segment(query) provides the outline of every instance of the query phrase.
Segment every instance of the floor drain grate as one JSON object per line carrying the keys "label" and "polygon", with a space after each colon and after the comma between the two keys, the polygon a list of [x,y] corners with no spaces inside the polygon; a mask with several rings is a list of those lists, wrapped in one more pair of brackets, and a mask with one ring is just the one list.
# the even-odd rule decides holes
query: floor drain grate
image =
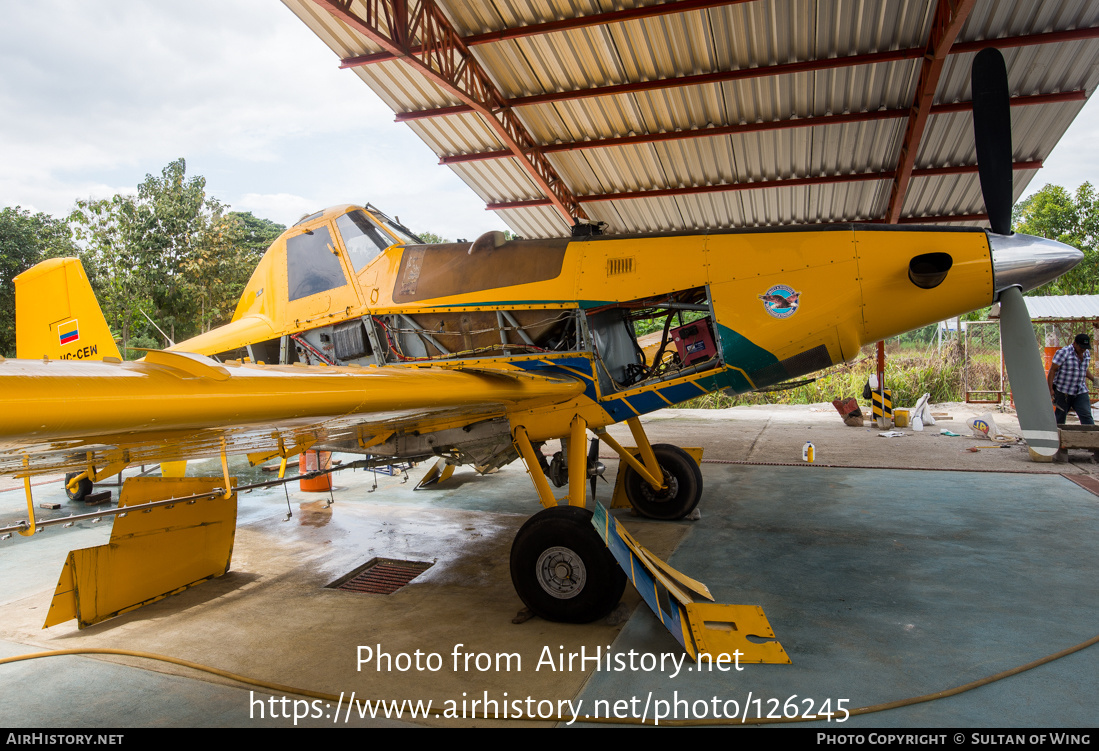
{"label": "floor drain grate", "polygon": [[361,593],[392,594],[410,582],[421,573],[431,567],[432,563],[375,558],[329,585],[330,588]]}

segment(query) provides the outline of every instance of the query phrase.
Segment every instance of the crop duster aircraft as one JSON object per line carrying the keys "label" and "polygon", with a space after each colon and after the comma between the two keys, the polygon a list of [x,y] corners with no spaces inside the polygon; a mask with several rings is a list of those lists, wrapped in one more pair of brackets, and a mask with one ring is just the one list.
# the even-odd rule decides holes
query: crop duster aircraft
{"label": "crop duster aircraft", "polygon": [[[535,614],[556,621],[584,622],[603,617],[619,602],[628,573],[652,608],[689,652],[724,649],[707,622],[742,621],[735,633],[771,636],[761,610],[707,611],[705,587],[669,568],[635,543],[601,507],[588,511],[585,485],[600,473],[596,441],[603,441],[620,457],[626,498],[640,514],[658,519],[681,519],[694,509],[704,490],[698,463],[679,446],[649,444],[639,416],[714,391],[744,392],[784,382],[856,357],[861,346],[1000,301],[1005,354],[1025,438],[1034,452],[1051,456],[1059,441],[1035,339],[1020,293],[1049,281],[1076,264],[1083,254],[1058,242],[1010,234],[1011,154],[1006,77],[1002,57],[992,49],[979,55],[974,70],[974,115],[983,190],[992,229],[846,225],[637,235],[505,241],[497,232],[473,242],[427,245],[373,207],[338,206],[303,218],[272,245],[251,277],[230,324],[132,362],[122,362],[77,260],[48,260],[18,278],[18,360],[0,361],[0,470],[26,479],[45,472],[78,472],[70,487],[140,464],[242,453],[257,462],[319,448],[364,454],[379,463],[440,457],[448,465],[471,464],[484,471],[522,459],[543,507],[518,531],[511,553],[511,576],[520,597]],[[227,570],[235,512],[230,477],[127,479],[119,511],[142,508],[115,521],[116,544],[70,553],[47,624],[75,617],[84,626]],[[638,447],[630,451],[606,434],[607,425],[627,422]],[[635,328],[644,321],[660,332],[655,345],[640,346]],[[778,643],[754,653],[760,661],[786,661]],[[121,538],[157,540],[129,551]],[[19,533],[34,534],[33,507]],[[560,500],[550,483],[569,489]]]}

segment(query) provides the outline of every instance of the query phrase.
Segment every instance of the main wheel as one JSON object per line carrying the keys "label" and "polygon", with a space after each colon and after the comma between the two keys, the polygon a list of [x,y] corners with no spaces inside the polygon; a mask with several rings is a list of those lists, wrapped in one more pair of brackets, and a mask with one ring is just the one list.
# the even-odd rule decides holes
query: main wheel
{"label": "main wheel", "polygon": [[93,490],[93,482],[87,477],[82,478],[77,485],[77,490],[73,491],[69,489],[68,484],[71,479],[76,477],[77,473],[70,473],[65,475],[65,488],[68,498],[73,501],[81,501]]}
{"label": "main wheel", "polygon": [[559,506],[545,509],[531,517],[517,533],[510,554],[511,577],[517,594],[532,612],[547,620],[572,623],[587,623],[606,616],[619,602],[626,584],[626,577],[592,525],[592,512],[580,507]]}
{"label": "main wheel", "polygon": [[629,465],[624,466],[624,488],[628,500],[639,513],[650,518],[662,520],[676,520],[687,516],[697,505],[701,497],[703,483],[700,468],[687,452],[677,446],[666,444],[657,444],[652,447],[657,460],[663,472],[665,489],[660,491],[655,490]]}

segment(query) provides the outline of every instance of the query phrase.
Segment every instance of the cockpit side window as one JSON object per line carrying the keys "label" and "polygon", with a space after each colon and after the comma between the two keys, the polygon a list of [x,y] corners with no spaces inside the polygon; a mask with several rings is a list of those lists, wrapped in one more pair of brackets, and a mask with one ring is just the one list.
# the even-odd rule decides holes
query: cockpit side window
{"label": "cockpit side window", "polygon": [[363,268],[386,248],[394,242],[378,228],[362,210],[356,210],[340,216],[336,221],[337,227],[342,237],[350,260],[356,273]]}
{"label": "cockpit side window", "polygon": [[325,225],[311,231],[287,239],[287,265],[288,297],[289,302],[346,285],[348,282],[341,263],[332,243],[329,231]]}

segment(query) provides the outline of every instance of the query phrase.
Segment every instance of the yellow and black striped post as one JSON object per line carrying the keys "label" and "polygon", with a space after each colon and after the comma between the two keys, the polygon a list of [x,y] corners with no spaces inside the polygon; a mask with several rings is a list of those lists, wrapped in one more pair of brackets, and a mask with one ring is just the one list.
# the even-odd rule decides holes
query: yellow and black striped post
{"label": "yellow and black striped post", "polygon": [[883,417],[885,421],[891,424],[893,420],[893,410],[892,405],[891,390],[887,388],[884,391],[884,399],[882,393],[878,390],[872,391],[872,413],[875,420],[881,421]]}

